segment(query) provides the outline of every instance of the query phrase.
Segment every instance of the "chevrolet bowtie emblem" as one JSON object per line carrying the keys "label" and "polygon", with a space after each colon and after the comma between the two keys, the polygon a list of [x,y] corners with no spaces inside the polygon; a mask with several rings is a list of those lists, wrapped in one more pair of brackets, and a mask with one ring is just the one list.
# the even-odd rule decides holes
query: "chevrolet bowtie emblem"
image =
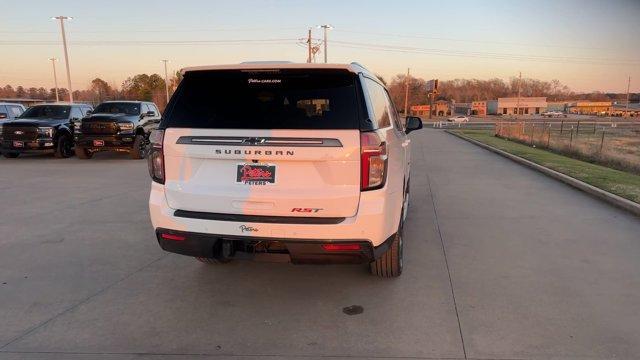
{"label": "chevrolet bowtie emblem", "polygon": [[248,138],[243,140],[243,143],[248,144],[256,145],[257,144],[261,144],[265,142],[267,140],[263,138]]}

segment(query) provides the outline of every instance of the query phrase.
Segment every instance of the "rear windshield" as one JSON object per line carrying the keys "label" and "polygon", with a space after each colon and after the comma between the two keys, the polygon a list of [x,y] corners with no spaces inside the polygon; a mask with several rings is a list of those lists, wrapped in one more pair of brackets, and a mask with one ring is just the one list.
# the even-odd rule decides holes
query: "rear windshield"
{"label": "rear windshield", "polygon": [[187,73],[167,109],[161,127],[244,129],[358,129],[359,123],[356,89],[356,76],[350,72],[335,70],[292,70],[238,71],[195,71]]}

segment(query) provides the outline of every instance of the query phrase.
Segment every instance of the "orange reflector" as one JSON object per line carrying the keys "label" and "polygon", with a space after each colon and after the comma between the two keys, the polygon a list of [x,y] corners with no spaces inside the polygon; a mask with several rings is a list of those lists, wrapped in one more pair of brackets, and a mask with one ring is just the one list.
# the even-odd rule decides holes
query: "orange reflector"
{"label": "orange reflector", "polygon": [[177,241],[183,241],[187,238],[185,236],[170,234],[164,233],[160,235],[163,239]]}
{"label": "orange reflector", "polygon": [[360,244],[352,244],[346,243],[348,244],[323,244],[322,247],[325,251],[356,251],[361,249],[361,248]]}

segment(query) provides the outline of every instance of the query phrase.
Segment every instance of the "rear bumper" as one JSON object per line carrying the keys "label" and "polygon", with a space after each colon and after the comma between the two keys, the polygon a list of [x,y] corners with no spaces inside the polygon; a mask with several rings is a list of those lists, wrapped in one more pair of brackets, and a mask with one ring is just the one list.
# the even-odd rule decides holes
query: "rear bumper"
{"label": "rear bumper", "polygon": [[23,141],[19,141],[24,146],[14,146],[16,145],[14,140],[5,140],[3,139],[0,143],[0,147],[2,151],[11,152],[29,152],[50,151],[55,149],[55,143],[53,139],[49,138],[42,138],[42,139]]}
{"label": "rear bumper", "polygon": [[[100,135],[75,135],[75,145],[94,151],[129,151],[133,146],[135,138],[135,134]],[[94,142],[95,140],[99,141],[104,145],[100,146],[96,146]]]}
{"label": "rear bumper", "polygon": [[[154,229],[178,233],[199,234],[193,241],[205,248],[210,250],[216,239],[257,239],[287,242],[293,244],[308,243],[310,247],[305,248],[303,253],[317,253],[317,247],[325,243],[354,242],[364,244],[361,248],[371,249],[369,253],[360,256],[368,261],[377,255],[377,251],[397,230],[400,219],[402,203],[402,192],[388,193],[388,188],[361,193],[358,210],[355,216],[342,219],[323,222],[319,222],[317,217],[297,217],[297,219],[308,219],[312,221],[294,221],[290,218],[255,216],[247,214],[239,216],[221,217],[216,214],[210,218],[202,216],[184,216],[183,212],[169,207],[167,203],[163,185],[152,182],[149,205],[151,219]],[[161,242],[161,246],[168,251],[194,256],[192,251],[184,251],[185,244],[165,244]],[[187,246],[190,250],[193,246]],[[298,249],[293,245],[294,250]]]}
{"label": "rear bumper", "polygon": [[[219,257],[222,242],[228,242],[233,250],[230,258],[237,258],[250,259],[259,254],[288,254],[292,263],[312,263],[316,264],[337,263],[368,263],[380,257],[389,247],[393,239],[393,235],[375,248],[369,241],[356,239],[336,241],[332,240],[284,239],[278,239],[243,236],[232,236],[216,234],[207,234],[168,230],[159,227],[156,231],[156,236],[159,244],[163,250],[179,254],[196,257],[211,258]],[[322,245],[331,245],[342,244],[357,245],[358,249],[342,250],[329,250]],[[163,238],[163,234],[169,234],[171,239]]]}

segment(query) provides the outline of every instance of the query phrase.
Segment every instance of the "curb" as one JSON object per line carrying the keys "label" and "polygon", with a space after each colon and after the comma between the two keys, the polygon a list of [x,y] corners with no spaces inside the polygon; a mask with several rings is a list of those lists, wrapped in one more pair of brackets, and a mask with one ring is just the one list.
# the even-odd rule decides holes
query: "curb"
{"label": "curb", "polygon": [[588,194],[635,215],[640,217],[640,205],[627,199],[598,188],[579,180],[569,176],[507,152],[483,143],[460,134],[455,133],[449,130],[445,130],[445,132],[509,159],[515,162],[533,169],[582,191]]}

